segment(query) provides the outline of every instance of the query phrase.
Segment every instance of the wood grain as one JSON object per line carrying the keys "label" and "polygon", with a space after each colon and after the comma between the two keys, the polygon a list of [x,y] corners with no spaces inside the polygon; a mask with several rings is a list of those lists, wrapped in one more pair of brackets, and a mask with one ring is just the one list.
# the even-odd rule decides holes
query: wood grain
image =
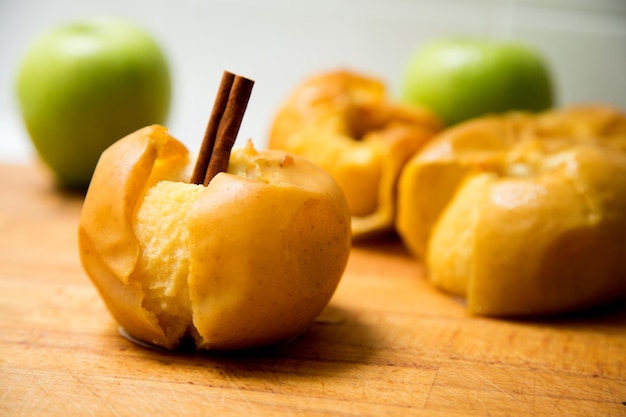
{"label": "wood grain", "polygon": [[290,344],[260,351],[226,354],[204,353],[173,353],[142,348],[123,338],[81,268],[76,249],[76,230],[82,199],[53,189],[45,172],[33,167],[0,166],[0,416],[185,416],[189,415],[250,416],[510,416],[515,415],[626,416],[626,307],[619,306],[580,315],[540,321],[506,321],[467,316],[462,303],[432,289],[424,280],[422,266],[407,254],[397,239],[390,238],[353,248],[347,271],[330,305],[308,332]]}

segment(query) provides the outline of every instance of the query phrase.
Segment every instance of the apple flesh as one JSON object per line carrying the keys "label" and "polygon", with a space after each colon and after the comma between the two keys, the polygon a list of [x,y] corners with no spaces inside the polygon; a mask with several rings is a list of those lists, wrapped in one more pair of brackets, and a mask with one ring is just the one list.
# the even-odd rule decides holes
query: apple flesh
{"label": "apple flesh", "polygon": [[436,112],[446,124],[451,125],[476,117],[493,113],[501,113],[512,110],[542,111],[554,105],[554,95],[551,74],[545,59],[539,52],[524,44],[477,38],[453,37],[439,39],[428,43],[419,48],[409,60],[404,77],[402,89],[402,99],[407,102],[425,106]]}
{"label": "apple flesh", "polygon": [[183,339],[192,339],[198,349],[243,349],[269,345],[288,340],[305,331],[328,303],[337,286],[346,264],[351,246],[350,217],[345,198],[331,176],[314,164],[280,151],[257,152],[252,146],[233,150],[228,171],[215,176],[206,187],[189,183],[190,159],[186,148],[159,126],[149,126],[122,139],[103,152],[86,197],[79,225],[79,244],[82,263],[114,317],[129,334],[140,340],[170,349],[177,347]]}
{"label": "apple flesh", "polygon": [[141,127],[155,123],[164,123],[169,111],[171,88],[169,69],[163,52],[150,35],[130,22],[111,18],[95,18],[64,25],[46,32],[36,39],[26,52],[18,72],[17,91],[22,117],[39,157],[51,168],[60,186],[70,188],[87,188],[101,152],[118,139]]}

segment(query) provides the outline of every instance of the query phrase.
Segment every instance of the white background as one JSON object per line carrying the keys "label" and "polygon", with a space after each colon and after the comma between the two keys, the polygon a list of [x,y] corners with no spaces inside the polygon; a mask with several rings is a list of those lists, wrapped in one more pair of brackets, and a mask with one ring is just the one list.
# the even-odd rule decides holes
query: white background
{"label": "white background", "polygon": [[173,134],[194,150],[198,147],[222,72],[227,69],[254,79],[256,84],[239,136],[240,140],[251,137],[259,148],[265,147],[268,128],[275,111],[294,86],[313,72],[343,67],[376,76],[386,81],[392,93],[397,95],[404,66],[410,53],[423,42],[435,37],[454,34],[472,34],[520,40],[532,44],[548,57],[556,80],[559,105],[593,101],[609,102],[626,110],[626,0],[320,0],[303,2],[290,0],[103,0],[0,0],[0,163],[27,163],[33,159],[34,153],[20,119],[15,96],[15,77],[20,58],[30,41],[43,30],[55,25],[90,15],[115,15],[132,19],[149,30],[159,41],[169,58],[173,75],[174,94],[168,126]]}

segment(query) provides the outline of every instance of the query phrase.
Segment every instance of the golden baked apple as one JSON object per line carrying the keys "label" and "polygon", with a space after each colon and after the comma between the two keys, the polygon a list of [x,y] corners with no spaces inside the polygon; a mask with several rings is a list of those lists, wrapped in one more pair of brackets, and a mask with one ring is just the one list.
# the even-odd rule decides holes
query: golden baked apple
{"label": "golden baked apple", "polygon": [[439,288],[465,298],[470,311],[482,315],[505,316],[539,315],[568,312],[614,301],[626,295],[626,116],[616,109],[603,106],[579,106],[535,115],[520,113],[475,119],[441,133],[407,164],[399,183],[399,209],[397,227],[406,244],[415,255],[422,257],[427,267],[429,279]]}
{"label": "golden baked apple", "polygon": [[314,164],[281,151],[256,151],[251,143],[233,151],[227,159],[227,172],[219,172],[205,184],[189,183],[192,168],[188,150],[161,126],[153,125],[133,133],[115,143],[102,154],[85,199],[79,225],[79,248],[83,265],[114,317],[128,333],[139,340],[170,349],[175,348],[183,341],[191,341],[199,349],[237,349],[264,346],[291,339],[307,329],[331,298],[343,272],[350,250],[350,217],[343,194],[330,175]]}
{"label": "golden baked apple", "polygon": [[378,80],[349,71],[332,71],[316,75],[306,80],[296,88],[277,113],[270,132],[269,144],[270,148],[287,150],[303,156],[327,170],[337,182],[345,194],[352,217],[352,230],[355,238],[394,228],[397,178],[403,166],[412,155],[442,127],[439,120],[429,111],[419,107],[394,103],[389,98],[384,84]]}

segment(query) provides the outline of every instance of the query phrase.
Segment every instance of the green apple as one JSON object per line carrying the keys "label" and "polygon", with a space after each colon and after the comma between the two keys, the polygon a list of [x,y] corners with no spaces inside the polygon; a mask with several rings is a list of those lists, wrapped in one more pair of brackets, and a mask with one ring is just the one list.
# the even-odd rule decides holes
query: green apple
{"label": "green apple", "polygon": [[110,17],[97,17],[66,24],[41,34],[27,50],[18,71],[17,92],[20,108],[26,127],[39,156],[51,169],[61,187],[83,189],[87,187],[101,153],[115,141],[138,128],[152,124],[165,122],[170,107],[171,91],[170,71],[163,51],[151,36],[132,22]]}
{"label": "green apple", "polygon": [[551,74],[545,59],[539,52],[523,44],[482,38],[452,37],[431,41],[416,50],[415,54],[409,59],[401,89],[402,99],[407,102],[423,105],[430,108],[438,114],[446,124],[451,125],[472,118],[491,113],[499,113],[511,110],[541,111],[553,106],[554,95]]}

